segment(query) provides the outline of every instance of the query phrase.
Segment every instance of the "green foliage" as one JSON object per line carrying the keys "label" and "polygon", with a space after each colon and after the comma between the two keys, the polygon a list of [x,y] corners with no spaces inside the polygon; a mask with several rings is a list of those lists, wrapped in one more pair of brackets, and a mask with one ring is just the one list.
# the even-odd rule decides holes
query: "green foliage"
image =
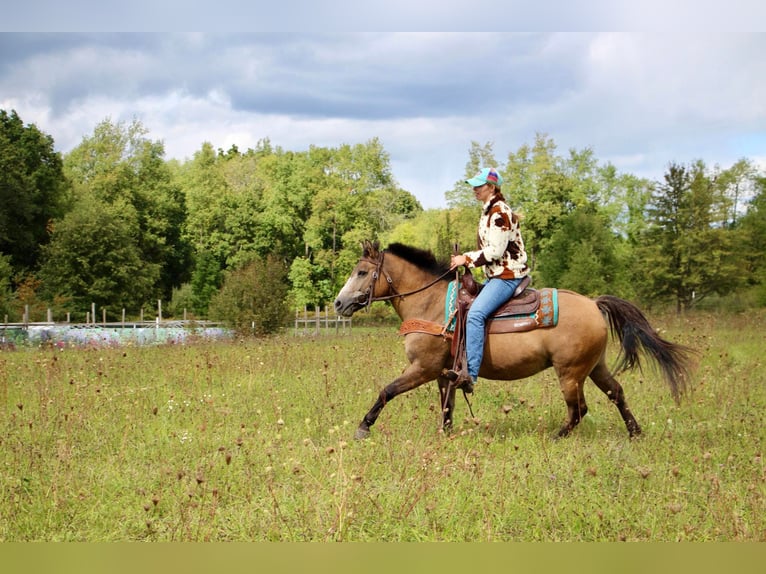
{"label": "green foliage", "polygon": [[40,271],[44,289],[51,301],[55,295],[69,296],[74,311],[87,312],[93,302],[99,308],[106,307],[116,314],[123,308],[131,312],[137,312],[143,304],[155,298],[157,294],[156,286],[160,273],[160,264],[143,261],[139,233],[138,216],[132,205],[122,202],[107,203],[93,198],[83,198],[54,228],[51,241],[43,250],[44,263]]}
{"label": "green foliage", "polygon": [[474,198],[473,205],[458,206],[447,210],[439,210],[433,209],[418,213],[415,217],[404,221],[387,233],[382,236],[384,244],[399,242],[415,246],[432,251],[439,260],[448,260],[457,243],[460,252],[474,249],[476,245],[476,224],[480,215],[480,207]]}
{"label": "green foliage", "polygon": [[8,316],[15,321],[15,317],[12,316],[13,312],[15,296],[12,286],[13,270],[10,256],[0,254],[0,316],[3,318]]}
{"label": "green foliage", "polygon": [[176,319],[183,319],[185,311],[187,319],[196,317],[194,310],[194,295],[191,283],[187,283],[173,289],[172,296],[170,302],[167,306],[167,315]]}
{"label": "green foliage", "polygon": [[313,305],[318,301],[323,299],[324,295],[321,291],[320,287],[319,270],[317,266],[312,264],[307,257],[299,257],[294,259],[291,265],[288,278],[292,287],[290,291],[291,299],[298,309]]}
{"label": "green foliage", "polygon": [[197,256],[194,269],[191,280],[191,295],[192,309],[201,316],[206,316],[210,301],[221,285],[223,279],[223,275],[220,263],[213,254],[207,251],[201,251]]}
{"label": "green foliage", "polygon": [[221,289],[211,299],[209,313],[210,319],[224,322],[242,334],[266,335],[278,332],[284,325],[289,311],[286,304],[287,284],[287,272],[283,264],[276,257],[270,257],[266,261],[256,258],[241,268],[227,271]]}
{"label": "green foliage", "polygon": [[53,150],[53,141],[34,126],[24,126],[18,116],[0,111],[0,251],[9,267],[2,305],[15,317],[22,297],[33,305],[36,313],[88,310],[94,300],[110,308],[137,308],[158,298],[170,300],[174,312],[185,307],[197,317],[205,317],[226,272],[244,268],[251,260],[271,258],[289,272],[285,306],[321,306],[330,303],[360,256],[359,245],[364,240],[398,241],[431,250],[440,260],[447,260],[456,245],[462,251],[474,248],[480,207],[464,180],[486,165],[498,167],[504,177],[503,194],[522,219],[521,227],[535,279],[594,295],[603,292],[660,303],[674,301],[680,309],[730,290],[747,290],[749,302],[765,292],[763,177],[752,162],[743,158],[728,169],[708,171],[701,161],[657,185],[598,162],[591,148],[558,153],[554,140],[543,133],[508,154],[504,165],[496,161],[493,143],[471,142],[464,174],[446,194],[446,208],[424,211],[414,195],[396,184],[388,154],[378,139],[330,148],[312,146],[303,152],[285,151],[265,139],[244,152],[235,146],[226,151],[204,142],[189,162],[165,161],[163,143],[150,140],[141,122],[116,123],[106,119],[62,160]]}
{"label": "green foliage", "polygon": [[642,262],[643,287],[645,296],[650,299],[672,298],[678,311],[689,308],[697,302],[714,293],[719,294],[738,287],[744,280],[741,252],[734,249],[734,237],[722,224],[726,209],[716,210],[717,206],[725,204],[725,199],[706,173],[705,163],[699,161],[688,167],[672,163],[664,177],[666,183],[658,185],[652,196],[652,204],[649,211],[649,225],[642,239],[642,244],[637,250]]}
{"label": "green foliage", "polygon": [[739,222],[736,246],[742,252],[749,285],[755,285],[759,303],[766,306],[766,177],[754,178],[755,194],[750,202],[746,213]]}
{"label": "green foliage", "polygon": [[39,130],[33,123],[25,126],[16,111],[0,111],[0,253],[10,256],[10,262],[15,271],[33,271],[39,263],[40,248],[49,241],[49,221],[62,215],[67,207],[67,183],[63,173],[61,156],[54,150],[53,138]]}
{"label": "green foliage", "polygon": [[147,130],[137,119],[130,124],[114,123],[107,119],[97,125],[92,136],[83,139],[82,143],[70,152],[64,159],[65,172],[73,184],[76,195],[82,201],[94,200],[106,205],[129,205],[133,224],[136,228],[134,238],[140,259],[150,267],[160,269],[150,290],[153,296],[169,299],[173,288],[188,280],[192,253],[189,245],[181,235],[187,215],[184,195],[175,180],[174,172],[164,160],[164,147],[161,141],[152,141],[146,138]]}
{"label": "green foliage", "polygon": [[590,209],[579,209],[563,217],[561,225],[551,238],[546,249],[542,253],[540,258],[542,262],[538,268],[542,284],[574,290],[589,296],[622,291],[620,281],[622,264],[618,259],[616,246],[617,240],[608,227],[606,219],[603,215],[597,213],[595,207]]}

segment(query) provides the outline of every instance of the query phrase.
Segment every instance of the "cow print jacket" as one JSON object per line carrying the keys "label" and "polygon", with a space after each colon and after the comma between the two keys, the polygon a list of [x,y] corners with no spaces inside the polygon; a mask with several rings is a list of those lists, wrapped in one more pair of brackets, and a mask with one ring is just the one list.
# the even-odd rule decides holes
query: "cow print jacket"
{"label": "cow print jacket", "polygon": [[484,267],[487,278],[517,279],[526,276],[529,271],[527,264],[527,256],[520,230],[519,218],[498,194],[494,194],[484,205],[478,228],[478,250],[464,253],[467,259],[468,266],[473,268]]}

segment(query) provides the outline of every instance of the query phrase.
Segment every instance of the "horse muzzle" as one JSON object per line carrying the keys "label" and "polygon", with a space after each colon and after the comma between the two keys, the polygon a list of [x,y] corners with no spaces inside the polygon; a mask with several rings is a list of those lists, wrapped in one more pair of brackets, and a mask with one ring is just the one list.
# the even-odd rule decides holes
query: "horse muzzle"
{"label": "horse muzzle", "polygon": [[366,306],[369,295],[366,293],[358,292],[354,294],[346,297],[342,296],[338,296],[334,302],[334,308],[336,313],[341,316],[349,317],[358,310]]}

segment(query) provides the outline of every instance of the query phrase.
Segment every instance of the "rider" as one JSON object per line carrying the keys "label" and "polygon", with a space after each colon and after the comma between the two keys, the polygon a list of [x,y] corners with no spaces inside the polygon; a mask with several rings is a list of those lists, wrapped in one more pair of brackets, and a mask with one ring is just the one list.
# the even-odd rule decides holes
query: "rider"
{"label": "rider", "polygon": [[518,215],[514,214],[501,193],[502,178],[495,168],[484,168],[474,177],[465,181],[473,188],[475,198],[484,205],[478,227],[478,249],[451,257],[451,267],[466,266],[470,268],[483,267],[487,280],[469,309],[466,322],[466,343],[467,369],[470,379],[466,379],[453,371],[449,372],[450,378],[458,379],[458,387],[470,394],[477,379],[484,351],[485,325],[488,317],[512,296],[522,279],[528,274],[527,257],[520,231]]}

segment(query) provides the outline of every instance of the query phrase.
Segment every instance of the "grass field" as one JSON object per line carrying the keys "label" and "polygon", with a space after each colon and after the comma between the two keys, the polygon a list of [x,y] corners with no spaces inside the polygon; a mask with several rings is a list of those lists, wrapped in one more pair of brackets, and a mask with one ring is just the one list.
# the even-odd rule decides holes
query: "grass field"
{"label": "grass field", "polygon": [[701,360],[686,398],[678,407],[658,377],[649,372],[620,375],[630,405],[645,433],[632,442],[616,410],[590,382],[585,387],[591,412],[569,438],[552,441],[566,411],[552,371],[515,384],[480,380],[472,402],[473,419],[459,396],[454,433],[439,433],[439,408],[435,384],[426,385],[387,404],[368,441],[353,441],[353,431],[382,388],[405,367],[402,341],[395,328],[355,329],[352,336],[291,337],[181,346],[105,349],[24,349],[0,354],[0,397],[3,410],[0,437],[0,541],[766,541],[764,316],[704,315],[688,317],[654,316],[651,321],[667,338],[699,349]]}

